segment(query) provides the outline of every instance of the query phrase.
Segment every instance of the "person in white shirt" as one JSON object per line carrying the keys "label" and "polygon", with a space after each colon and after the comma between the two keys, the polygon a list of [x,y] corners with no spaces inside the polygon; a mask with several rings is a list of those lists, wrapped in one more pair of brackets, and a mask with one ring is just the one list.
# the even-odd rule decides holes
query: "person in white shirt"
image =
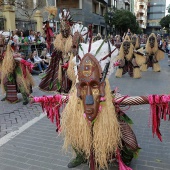
{"label": "person in white shirt", "polygon": [[42,59],[38,56],[37,51],[34,51],[31,56],[30,60],[27,60],[35,64],[37,64],[38,67],[40,72],[44,72],[46,70],[47,66],[44,61],[44,59]]}

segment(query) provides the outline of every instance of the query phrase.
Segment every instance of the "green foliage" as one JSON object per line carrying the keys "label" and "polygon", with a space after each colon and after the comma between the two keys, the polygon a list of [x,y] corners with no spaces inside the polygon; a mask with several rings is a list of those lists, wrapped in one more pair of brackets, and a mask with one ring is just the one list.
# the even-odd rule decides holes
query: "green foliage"
{"label": "green foliage", "polygon": [[169,30],[170,18],[170,14],[167,15],[160,20],[160,24],[163,29],[165,27],[166,30]]}
{"label": "green foliage", "polygon": [[[136,18],[134,14],[127,10],[122,9],[120,10],[116,10],[111,12],[111,14],[106,13],[104,17],[106,23],[111,25],[111,26],[115,25],[116,29],[121,31],[120,32],[120,33],[127,32],[127,29],[130,28],[131,32],[136,33],[142,33],[142,31],[139,26],[138,21],[137,23]],[[111,16],[111,18],[108,17]],[[109,21],[110,18],[110,23]]]}
{"label": "green foliage", "polygon": [[167,15],[160,20],[160,25],[163,27],[168,28],[170,23],[170,15],[169,14]]}

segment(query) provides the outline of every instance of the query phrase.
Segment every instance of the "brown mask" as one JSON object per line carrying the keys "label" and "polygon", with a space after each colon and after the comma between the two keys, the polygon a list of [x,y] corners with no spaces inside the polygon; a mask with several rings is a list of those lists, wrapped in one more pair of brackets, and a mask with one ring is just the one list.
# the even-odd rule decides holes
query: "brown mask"
{"label": "brown mask", "polygon": [[135,47],[137,39],[134,35],[132,38],[132,43],[134,47]]}
{"label": "brown mask", "polygon": [[77,96],[81,98],[83,102],[84,108],[84,113],[85,113],[87,118],[89,121],[93,121],[96,118],[99,111],[100,101],[100,97],[104,97],[105,95],[105,82],[100,83],[101,75],[102,71],[98,61],[97,60],[92,54],[88,53],[83,57],[83,58],[78,69],[78,74],[79,84],[78,82],[76,86],[77,88]]}
{"label": "brown mask", "polygon": [[149,43],[151,48],[153,48],[155,43],[155,39],[154,36],[150,36],[152,37],[149,37]]}
{"label": "brown mask", "polygon": [[72,43],[73,44],[72,47],[72,51],[74,55],[76,55],[78,51],[78,47],[79,43],[82,43],[83,42],[83,38],[81,34],[77,31],[76,31],[73,36]]}
{"label": "brown mask", "polygon": [[124,43],[123,41],[123,50],[125,55],[127,55],[129,52],[130,46],[130,42],[129,41],[125,41]]}

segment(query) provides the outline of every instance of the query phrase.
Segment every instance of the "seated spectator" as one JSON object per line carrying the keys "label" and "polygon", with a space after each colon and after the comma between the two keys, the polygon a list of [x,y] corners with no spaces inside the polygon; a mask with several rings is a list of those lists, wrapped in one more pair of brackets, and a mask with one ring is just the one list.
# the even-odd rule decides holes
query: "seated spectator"
{"label": "seated spectator", "polygon": [[34,61],[38,63],[39,62],[40,63],[43,70],[46,70],[47,66],[45,63],[46,60],[45,59],[41,59],[38,55],[37,51],[34,51],[32,55],[33,55]]}
{"label": "seated spectator", "polygon": [[47,49],[45,47],[41,53],[41,54],[40,58],[44,60],[44,63],[48,66],[50,64],[51,56],[48,52],[47,54]]}
{"label": "seated spectator", "polygon": [[[43,73],[42,62],[40,60],[36,60],[34,56],[35,53],[33,52],[30,56],[28,60],[26,60],[34,64],[34,66],[33,70],[37,70],[41,73]],[[48,67],[45,66],[44,68],[46,69]],[[44,63],[44,65],[45,65],[45,64]]]}

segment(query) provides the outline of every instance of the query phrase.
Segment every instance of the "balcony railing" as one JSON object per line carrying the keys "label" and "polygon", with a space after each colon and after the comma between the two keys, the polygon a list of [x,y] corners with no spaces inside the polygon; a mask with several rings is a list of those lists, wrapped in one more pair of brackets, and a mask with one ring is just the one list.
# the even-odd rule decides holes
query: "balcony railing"
{"label": "balcony railing", "polygon": [[143,13],[144,15],[145,11],[144,9],[139,9],[138,11],[139,13]]}
{"label": "balcony railing", "polygon": [[140,20],[145,21],[147,19],[144,17],[137,17],[137,20]]}
{"label": "balcony railing", "polygon": [[140,27],[144,29],[146,29],[146,25],[144,24],[139,24]]}
{"label": "balcony railing", "polygon": [[138,5],[146,5],[146,3],[144,2],[139,2]]}

